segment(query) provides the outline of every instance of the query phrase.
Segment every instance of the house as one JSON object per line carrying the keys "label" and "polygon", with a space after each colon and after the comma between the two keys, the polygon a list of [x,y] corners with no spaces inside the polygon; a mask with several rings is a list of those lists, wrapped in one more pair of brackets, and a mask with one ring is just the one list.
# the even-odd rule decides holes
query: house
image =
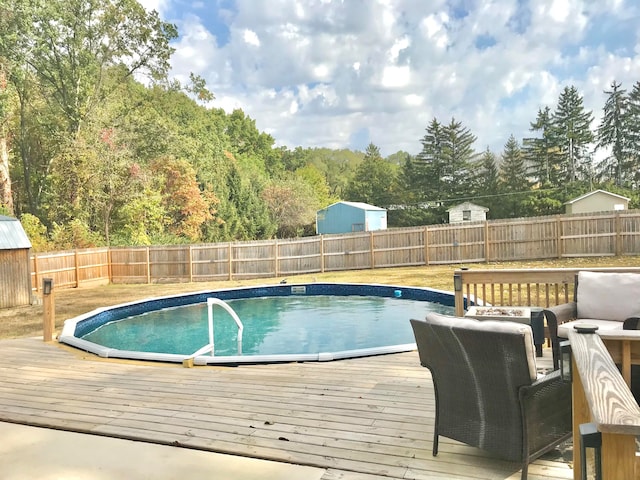
{"label": "house", "polygon": [[356,202],[340,201],[318,211],[316,217],[316,232],[319,234],[331,234],[367,231],[382,230],[387,228],[387,213],[386,209],[360,202]]}
{"label": "house", "polygon": [[14,218],[0,215],[0,308],[7,308],[32,304],[30,252],[31,244],[20,222]]}
{"label": "house", "polygon": [[465,202],[463,203],[452,207],[447,210],[449,217],[449,222],[450,224],[474,221],[486,221],[486,214],[489,210],[488,208],[474,204],[470,202]]}
{"label": "house", "polygon": [[602,190],[595,190],[569,201],[565,202],[566,210],[567,214],[587,213],[607,211],[624,210],[628,209],[628,203],[630,199],[621,195],[616,194]]}

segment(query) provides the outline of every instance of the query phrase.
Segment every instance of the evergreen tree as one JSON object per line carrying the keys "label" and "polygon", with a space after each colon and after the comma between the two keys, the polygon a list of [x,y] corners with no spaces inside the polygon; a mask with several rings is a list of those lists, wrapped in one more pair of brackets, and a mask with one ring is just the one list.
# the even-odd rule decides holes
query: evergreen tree
{"label": "evergreen tree", "polygon": [[427,127],[425,136],[421,139],[422,149],[416,158],[416,180],[415,184],[417,189],[416,193],[418,198],[425,200],[440,200],[444,198],[445,194],[445,187],[444,180],[446,165],[444,164],[443,151],[443,146],[445,139],[444,128],[435,117]]}
{"label": "evergreen tree", "polygon": [[603,117],[597,131],[597,148],[611,148],[611,153],[600,166],[603,179],[614,181],[618,185],[623,185],[627,160],[629,156],[628,117],[629,111],[626,90],[620,88],[621,84],[614,81],[611,85],[611,90],[603,92],[608,95],[603,110]]}
{"label": "evergreen tree", "polygon": [[640,187],[640,80],[634,84],[628,98],[627,133],[629,144],[628,161],[625,173],[630,183],[630,188],[636,188]]}
{"label": "evergreen tree", "polygon": [[499,181],[499,172],[495,154],[487,148],[475,165],[474,169],[476,173],[473,179],[475,195],[480,199],[478,203],[489,208],[489,215],[495,218],[495,215],[499,210],[498,206],[500,201],[496,195],[499,191],[500,186]]}
{"label": "evergreen tree", "polygon": [[525,211],[524,206],[530,188],[530,184],[527,175],[527,170],[523,153],[515,137],[512,134],[505,145],[500,166],[500,181],[501,189],[506,195],[501,203],[503,207],[502,214],[507,217],[516,217],[524,215]]}
{"label": "evergreen tree", "polygon": [[541,136],[538,138],[524,138],[522,149],[532,177],[544,187],[558,185],[559,181],[558,175],[559,171],[559,147],[554,144],[552,119],[549,106],[539,110],[535,122],[530,123],[530,130],[534,132],[540,132]]}
{"label": "evergreen tree", "polygon": [[593,117],[592,112],[584,109],[583,100],[575,87],[571,86],[564,89],[559,98],[558,104],[552,118],[553,122],[553,139],[560,149],[562,168],[560,182],[571,182],[589,177],[591,168],[591,158],[587,149],[589,144],[594,141],[594,135],[590,128]]}
{"label": "evergreen tree", "polygon": [[358,201],[368,203],[379,206],[387,206],[391,204],[393,200],[393,188],[395,181],[396,171],[394,166],[382,158],[378,147],[371,143],[367,147],[363,160],[356,170],[354,175],[347,186],[345,194],[345,198],[351,201]]}

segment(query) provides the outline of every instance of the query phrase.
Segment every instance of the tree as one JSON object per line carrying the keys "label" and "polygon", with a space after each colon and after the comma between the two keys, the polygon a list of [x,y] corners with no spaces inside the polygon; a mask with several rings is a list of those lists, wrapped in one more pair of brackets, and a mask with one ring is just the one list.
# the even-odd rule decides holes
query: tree
{"label": "tree", "polygon": [[634,84],[628,98],[627,134],[629,143],[629,155],[625,173],[630,181],[630,187],[637,188],[640,186],[640,80]]}
{"label": "tree", "polygon": [[0,207],[3,207],[10,214],[14,214],[11,180],[9,169],[8,129],[7,123],[8,121],[8,110],[9,98],[7,77],[4,64],[0,56]]}
{"label": "tree", "polygon": [[544,187],[553,186],[558,185],[559,181],[558,174],[560,169],[559,164],[559,146],[554,143],[552,116],[548,106],[543,109],[539,109],[536,120],[530,124],[530,130],[534,132],[540,132],[541,136],[538,138],[524,138],[522,149],[530,169],[531,176]]}
{"label": "tree", "polygon": [[391,204],[393,200],[393,190],[396,172],[394,166],[383,159],[377,146],[371,143],[367,147],[363,160],[356,170],[347,187],[345,193],[345,198],[351,201],[358,201],[380,206],[387,206]]}
{"label": "tree", "polygon": [[558,104],[552,118],[554,140],[560,148],[563,169],[560,180],[566,183],[589,177],[591,167],[590,163],[591,159],[587,150],[590,143],[594,141],[594,135],[590,128],[593,117],[592,112],[584,110],[583,101],[575,86],[565,87],[559,98]]}
{"label": "tree", "polygon": [[495,218],[495,216],[498,212],[498,206],[500,202],[496,194],[498,194],[500,185],[499,180],[499,172],[495,155],[488,147],[478,160],[474,169],[476,173],[473,178],[473,182],[475,195],[480,199],[479,203],[489,208],[490,215]]}
{"label": "tree", "polygon": [[523,205],[530,188],[524,157],[517,141],[512,134],[505,145],[500,166],[499,180],[501,187],[501,192],[506,195],[501,202],[503,216],[510,217],[515,217],[522,216],[525,212]]}
{"label": "tree", "polygon": [[282,238],[290,238],[302,235],[306,226],[313,223],[320,205],[311,186],[299,177],[293,175],[286,178],[270,182],[262,192],[262,196],[277,226],[277,237]]}
{"label": "tree", "polygon": [[[0,15],[0,58],[6,59],[9,80],[15,87],[20,103],[18,141],[23,170],[23,178],[29,210],[34,212],[39,209],[45,179],[52,159],[79,138],[80,129],[93,114],[120,86],[134,75],[147,75],[155,81],[164,80],[169,69],[169,60],[173,50],[168,43],[178,35],[175,27],[160,20],[157,12],[147,12],[136,0],[74,0],[49,2],[45,0],[3,0]],[[37,130],[53,147],[31,149],[32,132],[27,130],[37,122]]]}
{"label": "tree", "polygon": [[611,179],[619,186],[623,185],[628,160],[630,156],[630,141],[628,133],[628,118],[629,114],[628,101],[625,90],[620,88],[622,84],[612,81],[611,90],[605,92],[608,96],[603,109],[603,116],[600,124],[597,129],[597,148],[611,148],[611,154],[603,160],[601,167],[603,178]]}

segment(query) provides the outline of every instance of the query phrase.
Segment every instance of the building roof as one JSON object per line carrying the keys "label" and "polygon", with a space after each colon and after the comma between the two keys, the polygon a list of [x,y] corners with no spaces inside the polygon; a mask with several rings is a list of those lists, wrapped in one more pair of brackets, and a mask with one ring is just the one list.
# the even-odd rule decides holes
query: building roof
{"label": "building roof", "polygon": [[456,210],[481,210],[487,212],[489,211],[489,208],[485,207],[469,202],[464,202],[462,203],[454,206],[446,210],[448,212]]}
{"label": "building roof", "polygon": [[598,189],[585,194],[573,199],[566,202],[565,201],[565,205],[574,203],[590,196],[597,193],[601,193],[624,200],[628,201],[631,199],[620,195],[599,189]]}
{"label": "building roof", "polygon": [[356,208],[363,209],[361,210],[366,210],[385,211],[386,209],[372,205],[362,202],[339,201],[326,207],[321,210],[325,210],[333,206],[338,204],[342,204]]}
{"label": "building roof", "polygon": [[0,215],[0,250],[21,249],[26,249],[31,248],[31,244],[20,222],[15,218]]}

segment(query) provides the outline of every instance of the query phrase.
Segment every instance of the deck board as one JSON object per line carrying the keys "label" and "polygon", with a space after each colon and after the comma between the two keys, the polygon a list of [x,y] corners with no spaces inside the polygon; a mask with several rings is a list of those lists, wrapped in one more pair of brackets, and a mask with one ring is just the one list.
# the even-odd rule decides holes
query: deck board
{"label": "deck board", "polygon": [[[420,367],[416,351],[405,353],[332,362],[185,368],[161,364],[109,361],[66,347],[32,338],[0,341],[0,420],[17,422],[94,434],[105,435],[328,468],[323,480],[369,480],[386,477],[398,479],[519,479],[519,469],[516,464],[499,460],[478,449],[441,437],[439,457],[431,456],[434,410],[434,394],[428,370]],[[571,466],[551,455],[535,462],[529,468],[531,480],[571,479]]]}

